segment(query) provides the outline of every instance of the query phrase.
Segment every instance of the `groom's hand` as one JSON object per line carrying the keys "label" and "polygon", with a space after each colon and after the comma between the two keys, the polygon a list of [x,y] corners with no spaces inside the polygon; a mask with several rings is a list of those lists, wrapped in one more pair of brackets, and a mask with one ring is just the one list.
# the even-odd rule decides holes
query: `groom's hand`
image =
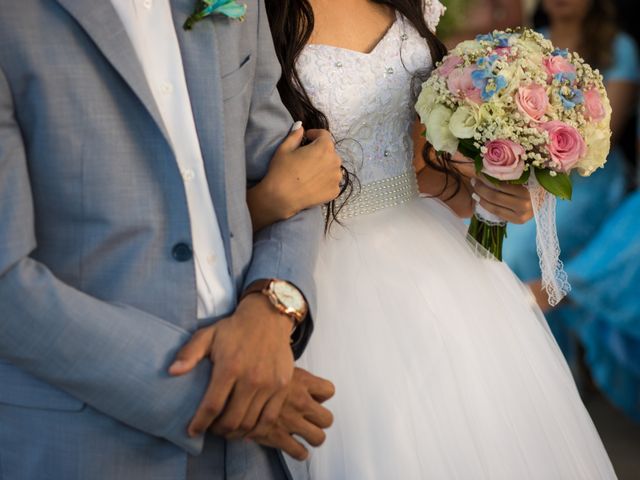
{"label": "groom's hand", "polygon": [[188,428],[188,432],[192,437],[202,433],[210,426],[215,433],[223,436],[240,429],[249,431],[255,428],[259,420],[267,426],[269,421],[277,419],[288,392],[288,387],[293,375],[293,355],[290,346],[292,319],[276,311],[264,295],[255,293],[246,296],[232,315],[211,326],[198,330],[191,339],[178,353],[176,359],[168,372],[173,375],[182,375],[190,371],[202,360],[208,357],[213,364],[210,384]]}
{"label": "groom's hand", "polygon": [[335,390],[333,384],[300,368],[296,368],[290,385],[285,403],[275,424],[270,427],[261,424],[246,436],[262,445],[282,450],[297,460],[305,460],[308,456],[308,451],[304,445],[295,439],[293,435],[301,436],[310,446],[318,446],[322,444],[326,437],[324,430],[330,427],[333,422],[333,414],[321,404],[334,395]]}

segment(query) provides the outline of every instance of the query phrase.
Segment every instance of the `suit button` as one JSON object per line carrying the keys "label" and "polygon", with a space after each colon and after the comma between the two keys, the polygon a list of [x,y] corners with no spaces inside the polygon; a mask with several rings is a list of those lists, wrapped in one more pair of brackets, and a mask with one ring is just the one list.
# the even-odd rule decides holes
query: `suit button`
{"label": "suit button", "polygon": [[175,260],[179,262],[186,262],[192,259],[193,255],[192,248],[188,244],[184,243],[177,243],[172,249],[172,255]]}

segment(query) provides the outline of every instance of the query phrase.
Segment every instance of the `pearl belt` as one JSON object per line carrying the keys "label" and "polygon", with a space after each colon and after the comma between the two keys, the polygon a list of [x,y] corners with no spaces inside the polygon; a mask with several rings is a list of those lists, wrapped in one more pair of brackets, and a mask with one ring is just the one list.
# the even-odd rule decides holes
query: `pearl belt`
{"label": "pearl belt", "polygon": [[410,171],[401,175],[377,181],[364,185],[350,197],[338,214],[338,219],[344,219],[360,215],[370,214],[383,209],[403,204],[418,196],[419,192],[415,172]]}

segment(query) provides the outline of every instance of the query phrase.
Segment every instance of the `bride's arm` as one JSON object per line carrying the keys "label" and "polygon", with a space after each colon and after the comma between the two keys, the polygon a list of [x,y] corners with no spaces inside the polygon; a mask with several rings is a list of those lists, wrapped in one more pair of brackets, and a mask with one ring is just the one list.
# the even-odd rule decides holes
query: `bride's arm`
{"label": "bride's arm", "polygon": [[267,175],[257,184],[247,191],[247,202],[255,232],[276,222],[290,218],[302,210],[331,201],[340,193],[340,184],[342,180],[341,160],[336,152],[333,140],[326,130],[306,130],[306,139],[311,143],[301,146],[305,133],[303,127],[291,132],[278,149],[271,161]]}
{"label": "bride's arm", "polygon": [[420,192],[443,200],[458,215],[463,218],[468,218],[473,214],[474,198],[488,211],[500,217],[507,222],[519,224],[528,222],[533,216],[533,211],[529,191],[523,185],[512,185],[504,183],[497,185],[492,184],[476,174],[473,162],[459,153],[453,156],[455,163],[451,163],[460,175],[460,188],[456,194],[457,183],[432,167],[425,163],[422,156],[422,151],[426,143],[425,138],[421,135],[423,127],[419,122],[415,123],[413,134],[415,147],[414,162],[417,173]]}

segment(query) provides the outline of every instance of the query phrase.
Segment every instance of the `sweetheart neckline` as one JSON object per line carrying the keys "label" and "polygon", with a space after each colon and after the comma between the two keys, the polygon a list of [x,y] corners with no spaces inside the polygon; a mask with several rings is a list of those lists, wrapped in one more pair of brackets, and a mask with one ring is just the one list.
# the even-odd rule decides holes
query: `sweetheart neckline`
{"label": "sweetheart neckline", "polygon": [[344,47],[318,43],[309,43],[305,45],[305,49],[310,47],[317,48],[327,48],[331,49],[345,52],[365,57],[369,57],[373,56],[385,41],[390,35],[390,34],[400,22],[399,14],[396,11],[396,17],[392,24],[390,25],[382,36],[369,52],[364,52]]}

